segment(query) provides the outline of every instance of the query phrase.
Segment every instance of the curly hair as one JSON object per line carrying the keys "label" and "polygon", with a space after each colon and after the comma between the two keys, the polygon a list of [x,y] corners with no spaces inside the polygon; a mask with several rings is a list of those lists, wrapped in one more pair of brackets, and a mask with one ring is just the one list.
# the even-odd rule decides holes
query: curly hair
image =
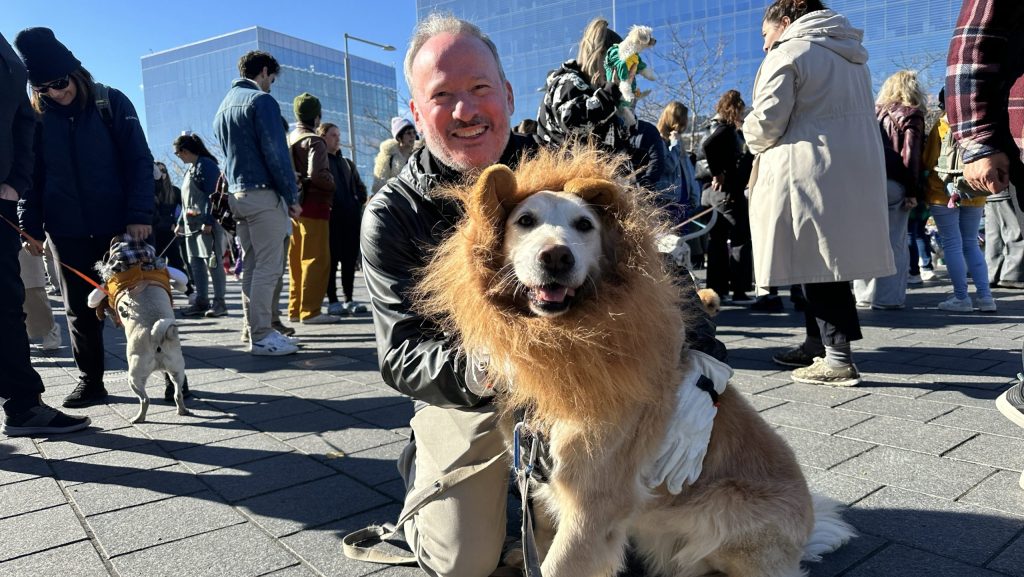
{"label": "curly hair", "polygon": [[773,23],[778,23],[784,18],[789,18],[790,22],[794,21],[808,13],[826,9],[825,4],[819,0],[775,0],[772,4],[767,7],[763,21]]}
{"label": "curly hair", "polygon": [[742,120],[746,105],[738,91],[733,89],[725,92],[718,101],[715,108],[716,113],[726,122],[734,126],[739,124]]}
{"label": "curly hair", "polygon": [[927,97],[920,83],[916,72],[909,70],[899,70],[884,81],[876,100],[876,105],[881,106],[892,104],[901,104],[919,109],[923,112],[927,112]]}

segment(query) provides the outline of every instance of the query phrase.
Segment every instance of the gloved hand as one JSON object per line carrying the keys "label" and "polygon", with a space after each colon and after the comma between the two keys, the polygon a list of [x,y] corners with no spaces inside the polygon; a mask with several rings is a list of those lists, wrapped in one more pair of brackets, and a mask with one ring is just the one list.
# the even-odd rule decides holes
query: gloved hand
{"label": "gloved hand", "polygon": [[717,410],[709,393],[697,386],[699,378],[705,377],[713,383],[716,394],[723,392],[733,372],[729,366],[706,354],[693,350],[685,352],[688,362],[678,394],[676,409],[667,427],[665,438],[659,448],[656,459],[644,470],[644,479],[648,487],[652,489],[664,484],[670,493],[677,494],[681,492],[684,485],[691,485],[696,481],[701,472]]}

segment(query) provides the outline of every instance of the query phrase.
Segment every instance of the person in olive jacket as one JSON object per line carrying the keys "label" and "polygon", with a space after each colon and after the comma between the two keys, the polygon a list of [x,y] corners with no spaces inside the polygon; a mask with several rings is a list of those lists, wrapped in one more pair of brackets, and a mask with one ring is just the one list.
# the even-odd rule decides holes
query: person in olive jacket
{"label": "person in olive jacket", "polygon": [[[32,106],[41,117],[42,129],[37,184],[23,200],[19,217],[24,228],[38,239],[45,232],[50,237],[55,259],[99,280],[92,266],[104,257],[113,237],[127,233],[139,242],[151,237],[154,206],[153,183],[153,159],[135,109],[129,99],[117,89],[100,86],[69,49],[59,42],[49,28],[31,28],[20,31],[14,43],[24,59],[32,89]],[[107,395],[103,381],[104,368],[103,325],[86,303],[93,286],[69,271],[61,270],[61,288],[70,328],[73,352],[80,375],[78,386],[64,399],[64,407],[80,407],[103,401]]]}

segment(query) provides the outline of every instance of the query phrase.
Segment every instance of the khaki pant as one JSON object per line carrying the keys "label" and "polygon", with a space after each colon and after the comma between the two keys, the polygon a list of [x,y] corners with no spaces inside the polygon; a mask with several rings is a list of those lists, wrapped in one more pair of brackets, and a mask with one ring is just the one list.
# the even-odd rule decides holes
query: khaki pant
{"label": "khaki pant", "polygon": [[[407,539],[423,570],[432,577],[488,577],[499,564],[505,533],[509,469],[503,458],[473,476],[452,487],[435,500],[425,505],[404,527]],[[407,493],[431,485],[440,477],[456,468],[485,462],[506,449],[504,439],[498,427],[497,414],[493,406],[474,409],[446,409],[422,404],[410,422],[414,439],[406,448],[399,460],[399,469],[406,481]]]}
{"label": "khaki pant", "polygon": [[271,326],[273,311],[277,305],[274,301],[275,288],[280,281],[284,264],[286,240],[292,230],[285,203],[274,189],[256,189],[231,194],[229,203],[237,224],[237,235],[246,259],[242,275],[242,295],[243,313],[250,329],[250,343],[261,340],[273,331]]}
{"label": "khaki pant", "polygon": [[54,319],[50,302],[45,289],[46,281],[46,273],[43,258],[31,255],[25,248],[18,252],[21,278],[25,288],[25,298],[23,307],[26,317],[25,322],[28,335],[30,339],[39,339],[45,336],[53,329]]}
{"label": "khaki pant", "polygon": [[329,232],[329,221],[325,219],[316,219],[299,217],[294,223],[288,252],[289,268],[289,317],[304,320],[320,315],[322,303],[326,294],[328,279],[330,273]]}

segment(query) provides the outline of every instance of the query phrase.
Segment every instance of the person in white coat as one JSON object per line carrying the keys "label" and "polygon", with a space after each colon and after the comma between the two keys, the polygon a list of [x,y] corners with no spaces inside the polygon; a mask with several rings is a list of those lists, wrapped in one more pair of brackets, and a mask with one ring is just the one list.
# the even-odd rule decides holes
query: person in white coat
{"label": "person in white coat", "polygon": [[852,360],[850,342],[863,338],[849,282],[855,279],[882,277],[895,273],[893,254],[888,242],[886,183],[882,146],[875,114],[867,52],[861,43],[863,31],[853,28],[845,16],[828,9],[818,0],[776,0],[766,10],[762,28],[766,57],[757,74],[751,111],[744,121],[743,130],[748,148],[757,155],[750,195],[750,220],[757,286],[803,285],[807,302],[805,313],[807,334],[802,344],[772,357],[778,364],[797,367],[792,379],[803,383],[851,386],[860,382],[860,375]]}

